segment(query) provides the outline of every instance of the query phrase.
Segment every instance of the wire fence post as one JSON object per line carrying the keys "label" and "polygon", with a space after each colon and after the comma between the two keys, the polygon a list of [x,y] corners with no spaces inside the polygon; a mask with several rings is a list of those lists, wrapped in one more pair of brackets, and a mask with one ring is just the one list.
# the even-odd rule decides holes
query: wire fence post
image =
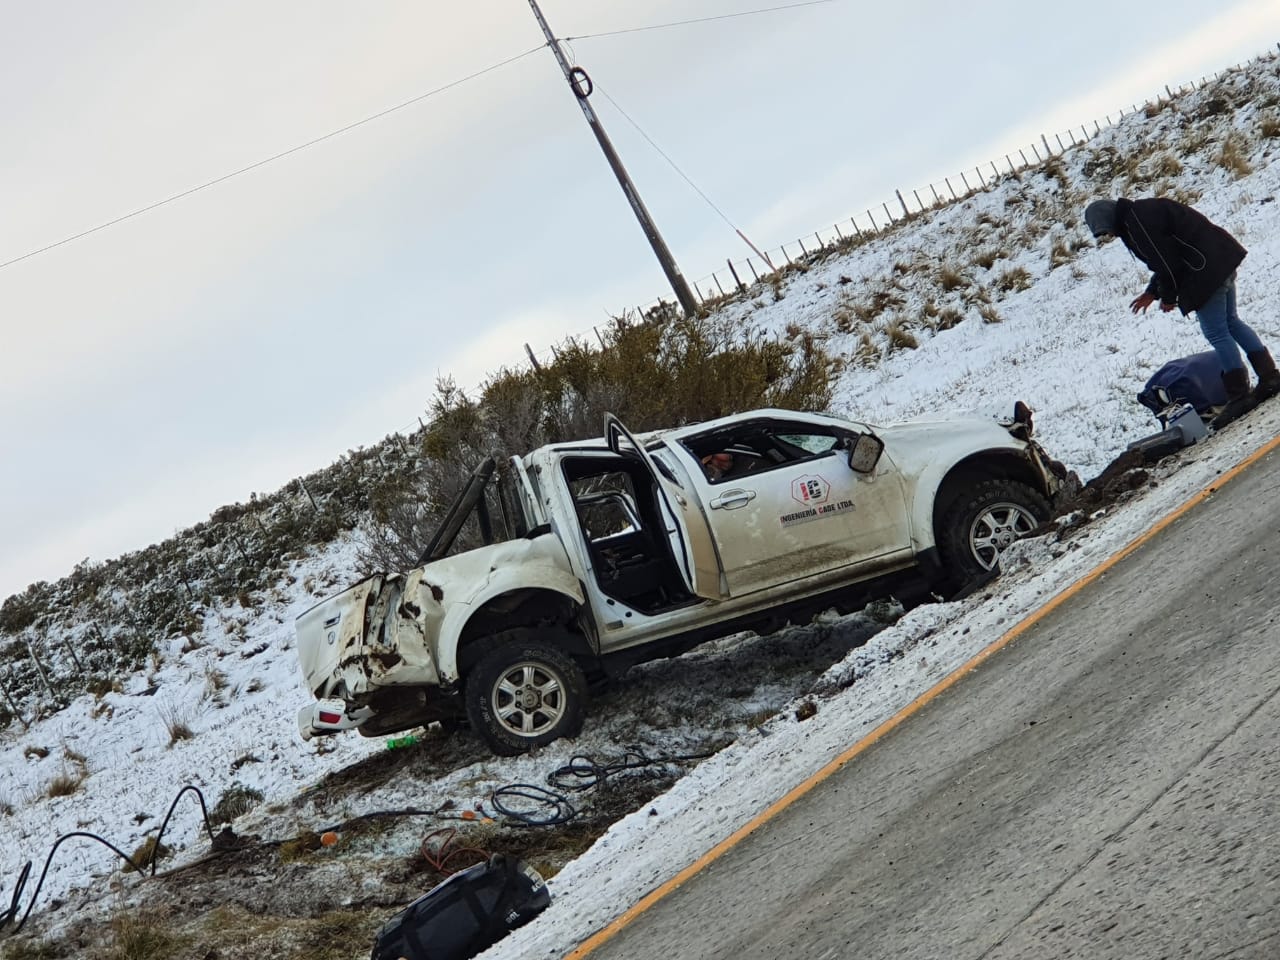
{"label": "wire fence post", "polygon": [[319,513],[320,509],[315,499],[312,495],[300,476],[297,480],[298,485],[310,502],[315,512]]}
{"label": "wire fence post", "polygon": [[14,700],[9,690],[9,676],[7,666],[2,676],[0,674],[0,693],[2,693],[13,715],[22,723],[24,730],[29,730],[30,726]]}
{"label": "wire fence post", "polygon": [[908,216],[910,212],[900,190],[895,187],[895,193],[902,207],[904,216]]}
{"label": "wire fence post", "polygon": [[528,358],[536,373],[542,374],[543,370],[529,344],[526,342],[524,346]]}
{"label": "wire fence post", "polygon": [[34,650],[32,643],[28,638],[25,642],[26,648],[40,678],[51,700],[56,702],[56,695],[51,685],[47,675]]}
{"label": "wire fence post", "polygon": [[726,262],[729,270],[734,279],[736,285],[739,292],[744,292],[746,288],[736,272],[731,259],[727,258]]}

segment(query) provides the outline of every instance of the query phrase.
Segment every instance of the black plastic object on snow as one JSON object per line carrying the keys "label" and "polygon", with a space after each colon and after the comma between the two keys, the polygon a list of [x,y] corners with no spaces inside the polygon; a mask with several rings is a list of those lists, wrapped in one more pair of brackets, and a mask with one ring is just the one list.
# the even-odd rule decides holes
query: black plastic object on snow
{"label": "black plastic object on snow", "polygon": [[376,937],[370,960],[467,960],[495,943],[512,930],[526,923],[548,906],[551,897],[541,876],[520,860],[495,853],[488,861],[455,873],[389,920]]}
{"label": "black plastic object on snow", "polygon": [[1197,413],[1204,414],[1212,408],[1220,407],[1227,402],[1226,390],[1222,380],[1222,368],[1215,352],[1208,351],[1169,361],[1153,374],[1137,397],[1138,401],[1160,417],[1169,407],[1189,402]]}

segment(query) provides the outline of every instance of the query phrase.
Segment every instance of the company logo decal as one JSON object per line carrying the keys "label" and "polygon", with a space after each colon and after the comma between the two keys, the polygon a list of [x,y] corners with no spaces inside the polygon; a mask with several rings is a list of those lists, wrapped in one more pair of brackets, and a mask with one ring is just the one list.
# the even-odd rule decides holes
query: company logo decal
{"label": "company logo decal", "polygon": [[828,481],[818,475],[806,475],[793,480],[791,488],[792,499],[802,505],[801,509],[781,516],[780,521],[783,527],[787,527],[832,516],[855,509],[854,501],[848,500],[830,501],[831,486]]}

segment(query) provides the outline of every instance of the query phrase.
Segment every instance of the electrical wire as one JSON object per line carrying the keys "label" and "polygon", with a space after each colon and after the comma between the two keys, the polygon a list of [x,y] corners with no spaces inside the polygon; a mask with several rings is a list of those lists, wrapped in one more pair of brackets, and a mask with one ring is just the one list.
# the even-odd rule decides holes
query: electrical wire
{"label": "electrical wire", "polygon": [[609,102],[640,134],[650,145],[676,172],[731,228],[740,233],[740,229],[675,162],[657,144],[617,102],[606,90],[596,83],[594,88],[603,95]]}
{"label": "electrical wire", "polygon": [[604,32],[567,37],[563,40],[599,38],[687,25],[742,17],[793,9],[826,3],[835,2],[835,0],[806,0],[802,2],[782,5],[735,13],[698,18]]}
{"label": "electrical wire", "polygon": [[308,141],[143,207],[55,242],[0,263],[0,269],[10,266],[110,227],[234,178],[350,131],[524,58],[544,48],[544,43],[522,53],[465,76]]}

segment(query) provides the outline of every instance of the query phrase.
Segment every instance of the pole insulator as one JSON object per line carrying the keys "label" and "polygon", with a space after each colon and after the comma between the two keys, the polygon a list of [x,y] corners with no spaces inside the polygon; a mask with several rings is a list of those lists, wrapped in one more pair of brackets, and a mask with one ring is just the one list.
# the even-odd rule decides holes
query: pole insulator
{"label": "pole insulator", "polygon": [[576,66],[571,69],[569,81],[576,97],[581,100],[585,100],[590,97],[594,89],[592,81],[588,74],[583,68]]}

